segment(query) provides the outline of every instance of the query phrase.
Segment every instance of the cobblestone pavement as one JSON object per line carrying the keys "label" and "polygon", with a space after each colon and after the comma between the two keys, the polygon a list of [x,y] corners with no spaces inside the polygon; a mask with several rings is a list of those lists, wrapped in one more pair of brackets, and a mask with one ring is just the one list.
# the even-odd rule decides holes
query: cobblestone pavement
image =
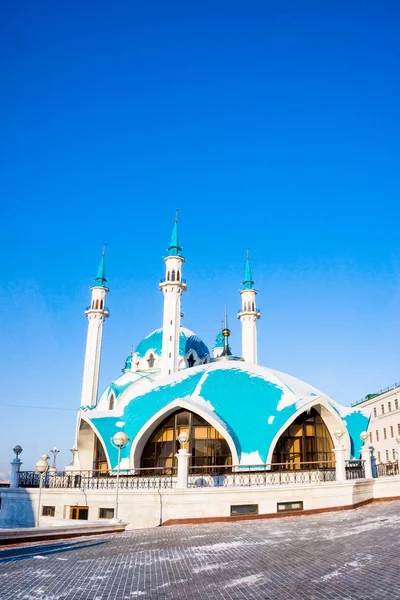
{"label": "cobblestone pavement", "polygon": [[131,600],[135,598],[157,600],[218,600],[222,599],[319,600],[400,600],[400,502],[392,501],[368,506],[352,511],[280,519],[169,527],[58,542],[47,542],[0,550],[0,600]]}

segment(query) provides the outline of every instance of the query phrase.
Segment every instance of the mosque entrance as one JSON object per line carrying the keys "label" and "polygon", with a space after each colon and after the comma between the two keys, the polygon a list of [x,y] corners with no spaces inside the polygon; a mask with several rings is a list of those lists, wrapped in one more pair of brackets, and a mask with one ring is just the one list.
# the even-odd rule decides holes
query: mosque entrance
{"label": "mosque entrance", "polygon": [[[302,414],[283,432],[275,447],[272,459],[272,463],[291,464],[314,462],[334,461],[335,459],[333,450],[334,446],[329,432],[323,420],[318,412],[313,408]],[[310,465],[310,469],[316,466]]]}
{"label": "mosque entrance", "polygon": [[152,468],[157,467],[168,468],[177,466],[177,460],[175,456],[180,446],[178,439],[179,433],[186,432],[189,436],[189,445],[188,449],[191,455],[191,466],[199,466],[232,465],[231,453],[227,442],[219,432],[202,418],[193,412],[181,409],[170,415],[154,430],[144,448],[141,459],[141,468]]}

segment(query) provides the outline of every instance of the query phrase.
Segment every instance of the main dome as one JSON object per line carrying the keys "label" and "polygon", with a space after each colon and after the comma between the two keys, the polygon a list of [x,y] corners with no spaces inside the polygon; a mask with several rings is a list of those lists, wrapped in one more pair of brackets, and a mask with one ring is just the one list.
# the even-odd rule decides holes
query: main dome
{"label": "main dome", "polygon": [[[179,340],[179,356],[186,356],[193,350],[195,351],[199,359],[203,360],[210,352],[205,343],[192,331],[186,328],[180,327]],[[163,329],[161,328],[154,331],[144,338],[137,346],[134,353],[140,358],[144,358],[150,349],[156,356],[161,356],[162,349]]]}

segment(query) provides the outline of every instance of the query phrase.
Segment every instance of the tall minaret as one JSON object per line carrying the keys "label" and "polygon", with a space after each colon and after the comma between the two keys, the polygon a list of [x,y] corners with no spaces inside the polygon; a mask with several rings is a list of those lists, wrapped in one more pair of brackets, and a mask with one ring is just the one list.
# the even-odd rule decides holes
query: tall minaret
{"label": "tall minaret", "polygon": [[181,314],[181,295],[187,288],[186,283],[182,278],[182,266],[185,260],[181,254],[182,249],[179,244],[178,227],[178,210],[177,210],[168,254],[164,259],[166,267],[165,279],[159,285],[160,288],[164,295],[163,330],[162,347],[161,370],[162,375],[168,375],[178,371],[179,349],[179,338]]}
{"label": "tall minaret", "polygon": [[109,291],[105,284],[107,280],[105,276],[105,246],[104,246],[94,286],[90,288],[92,293],[92,297],[91,304],[85,312],[88,318],[88,330],[84,369],[81,402],[81,406],[95,406],[97,402],[99,375],[103,328],[104,320],[110,315],[105,305],[105,301],[106,295]]}
{"label": "tall minaret", "polygon": [[242,356],[245,361],[250,363],[257,364],[257,321],[261,315],[259,311],[256,307],[256,298],[257,292],[254,287],[254,282],[252,278],[248,249],[246,255],[245,277],[243,283],[243,288],[240,292],[242,300],[242,307],[238,314],[238,317],[242,324]]}

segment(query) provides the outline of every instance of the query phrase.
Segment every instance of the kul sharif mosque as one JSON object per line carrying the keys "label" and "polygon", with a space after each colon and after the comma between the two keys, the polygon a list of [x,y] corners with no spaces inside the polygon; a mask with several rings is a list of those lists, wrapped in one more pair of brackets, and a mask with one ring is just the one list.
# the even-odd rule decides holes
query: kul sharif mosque
{"label": "kul sharif mosque", "polygon": [[226,321],[211,351],[197,334],[181,326],[181,296],[188,289],[184,275],[184,262],[176,217],[167,254],[164,259],[165,275],[159,286],[164,302],[162,327],[141,340],[126,360],[122,373],[97,398],[104,321],[109,317],[106,299],[108,291],[103,252],[96,278],[91,290],[91,303],[86,312],[88,327],[81,404],[78,415],[74,458],[70,468],[107,472],[117,467],[117,450],[110,441],[117,431],[124,431],[131,441],[121,452],[121,469],[168,468],[176,466],[176,454],[179,448],[178,436],[183,432],[188,434],[191,466],[249,466],[334,461],[334,440],[339,430],[348,458],[359,458],[361,445],[360,434],[367,429],[369,415],[367,411],[342,406],[314,387],[290,375],[259,365],[257,361],[257,323],[261,315],[256,302],[257,293],[248,255],[240,297],[241,307],[238,314],[242,329],[242,343],[241,356],[233,356],[229,344],[230,333]]}

